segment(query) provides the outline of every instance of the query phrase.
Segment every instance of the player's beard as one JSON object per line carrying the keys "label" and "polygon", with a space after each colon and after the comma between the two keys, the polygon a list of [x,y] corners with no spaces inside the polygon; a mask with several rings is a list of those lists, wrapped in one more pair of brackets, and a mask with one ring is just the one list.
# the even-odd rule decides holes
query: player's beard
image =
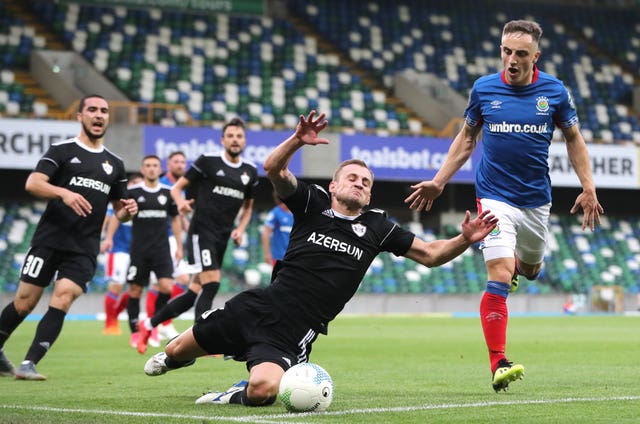
{"label": "player's beard", "polygon": [[106,132],[106,128],[103,127],[103,131],[98,135],[96,135],[91,132],[89,127],[83,122],[82,124],[84,132],[91,141],[94,142],[104,137],[104,136]]}
{"label": "player's beard", "polygon": [[228,155],[232,158],[234,158],[238,157],[242,154],[243,150],[241,147],[239,150],[235,151],[230,148],[226,148],[226,151]]}

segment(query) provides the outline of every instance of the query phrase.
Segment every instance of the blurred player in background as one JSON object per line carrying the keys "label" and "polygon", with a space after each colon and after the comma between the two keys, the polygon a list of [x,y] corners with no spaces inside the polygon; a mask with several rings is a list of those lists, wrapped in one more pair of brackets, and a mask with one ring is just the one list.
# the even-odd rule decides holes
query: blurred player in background
{"label": "blurred player in background", "polygon": [[481,244],[488,275],[487,287],[480,304],[481,323],[489,353],[493,390],[507,390],[508,384],[524,376],[524,367],[508,360],[505,354],[508,313],[506,300],[510,292],[516,290],[520,274],[531,280],[536,278],[541,269],[546,247],[551,200],[551,188],[548,163],[549,147],[555,125],[560,128],[564,136],[569,159],[580,181],[582,189],[570,211],[575,213],[582,209],[584,213],[582,228],[590,227],[592,231],[603,210],[597,199],[587,148],[580,131],[578,117],[571,95],[560,80],[539,70],[536,63],[540,56],[539,43],[543,30],[536,21],[509,21],[503,28],[500,50],[504,69],[500,72],[480,78],[473,84],[465,114],[465,123],[453,141],[444,164],[431,181],[424,181],[413,186],[414,191],[405,201],[412,209],[428,211],[447,183],[470,157],[482,132],[483,155],[477,166],[475,184],[478,210],[491,209],[500,220],[497,228]]}
{"label": "blurred player in background", "polygon": [[[129,265],[129,253],[131,238],[131,221],[122,223],[114,216],[113,209],[109,204],[105,221],[105,237],[100,246],[100,253],[106,253],[106,268],[105,277],[109,280],[107,292],[104,299],[105,318],[105,326],[102,332],[106,335],[118,335],[122,334],[118,321],[118,316],[126,307],[129,297],[128,291],[120,297],[123,285],[126,281],[126,276]],[[142,174],[136,172],[129,176],[127,189],[143,180]]]}
{"label": "blurred player in background", "polygon": [[[170,225],[169,227],[169,239],[171,255],[174,260],[174,271],[173,275],[174,281],[171,298],[178,296],[187,290],[192,273],[185,258],[184,257],[179,260],[175,260],[175,255],[178,245]],[[159,178],[161,183],[171,187],[176,183],[178,179],[184,175],[186,167],[186,155],[181,151],[174,151],[168,156],[167,163],[167,171]],[[165,321],[153,329],[149,342],[153,347],[155,339],[163,340],[161,339],[170,340],[179,334],[171,319]],[[157,285],[154,280],[147,293],[146,300],[146,307],[147,317],[152,317],[156,312],[155,303],[158,293]],[[186,236],[189,226],[189,217],[181,213],[180,218],[183,232]]]}
{"label": "blurred player in background", "polygon": [[[24,380],[46,380],[45,376],[36,372],[36,366],[55,342],[61,331],[65,317],[73,302],[85,292],[96,271],[101,232],[108,204],[112,203],[117,218],[122,221],[130,220],[137,212],[136,200],[125,198],[127,180],[123,161],[104,147],[104,137],[109,124],[109,105],[103,97],[93,94],[80,99],[76,117],[81,126],[80,134],[76,137],[52,144],[27,179],[25,186],[26,191],[39,198],[48,199],[47,207],[40,219],[21,269],[20,279],[14,300],[5,307],[0,314],[0,375],[9,376]],[[33,340],[24,360],[16,370],[5,355],[3,347],[9,337],[38,303],[46,287],[56,278],[48,309],[39,322]]]}
{"label": "blurred player in background", "polygon": [[129,284],[129,301],[127,307],[130,328],[132,334],[130,343],[137,346],[138,338],[138,327],[140,308],[140,300],[143,288],[149,284],[151,271],[155,274],[158,284],[159,292],[156,302],[156,309],[162,308],[170,298],[173,284],[173,258],[171,257],[168,234],[168,225],[169,219],[177,240],[178,246],[175,256],[178,260],[182,258],[182,227],[176,206],[170,194],[170,187],[160,183],[159,178],[162,171],[160,159],[154,155],[147,155],[142,162],[141,172],[144,178],[143,182],[130,188],[127,192],[129,196],[137,201],[139,208],[137,216],[133,219],[129,269],[127,275],[127,280]]}
{"label": "blurred player in background", "polygon": [[264,261],[272,265],[283,258],[287,248],[293,223],[293,215],[286,205],[280,199],[274,191],[273,196],[276,206],[270,210],[266,217],[261,230],[261,239],[264,255]]}

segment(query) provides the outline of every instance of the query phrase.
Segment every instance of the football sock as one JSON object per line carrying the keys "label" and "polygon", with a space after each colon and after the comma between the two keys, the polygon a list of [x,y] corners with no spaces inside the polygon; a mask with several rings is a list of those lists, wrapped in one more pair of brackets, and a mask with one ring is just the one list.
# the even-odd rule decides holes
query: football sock
{"label": "football sock", "polygon": [[62,310],[49,306],[48,310],[39,322],[33,341],[25,357],[25,360],[32,361],[35,365],[42,359],[53,344],[57,338],[61,331],[66,313]]}
{"label": "football sock", "polygon": [[213,300],[219,288],[220,284],[219,282],[202,283],[202,289],[198,298],[196,301],[195,310],[195,317],[197,321],[203,313],[212,308]]}
{"label": "football sock", "polygon": [[126,292],[120,297],[120,299],[117,306],[117,314],[116,316],[120,314],[127,306],[129,298],[129,294],[130,293]]}
{"label": "football sock", "polygon": [[494,372],[500,360],[506,358],[505,353],[507,325],[508,321],[508,311],[506,301],[509,291],[510,285],[494,281],[488,281],[486,290],[483,295],[480,305],[480,316],[486,344],[488,348],[491,366],[491,371]]}
{"label": "football sock", "polygon": [[168,368],[173,369],[181,368],[182,367],[186,365],[193,363],[193,359],[190,360],[180,361],[171,358],[171,357],[167,356],[165,359],[165,364]]}
{"label": "football sock", "polygon": [[172,299],[160,310],[152,317],[150,321],[152,326],[155,327],[164,321],[178,316],[192,307],[197,297],[197,293],[191,290],[187,290],[185,293]]}
{"label": "football sock", "polygon": [[0,315],[0,349],[3,347],[6,341],[12,333],[20,324],[26,317],[28,315],[20,316],[17,311],[13,302],[10,302],[2,311]]}
{"label": "football sock", "polygon": [[118,303],[117,299],[118,295],[114,293],[109,291],[105,294],[104,303],[104,308],[106,316],[105,326],[108,327],[113,326],[117,321],[117,311]]}
{"label": "football sock", "polygon": [[[172,299],[179,296],[185,292],[186,292],[188,287],[177,282],[175,282],[173,286],[171,296],[170,298]],[[171,324],[172,321],[173,320],[169,319],[162,322],[163,325],[167,325]]]}
{"label": "football sock", "polygon": [[136,298],[130,297],[126,307],[129,318],[129,324],[131,332],[134,333],[138,332],[138,324],[140,309],[140,299]]}
{"label": "football sock", "polygon": [[150,317],[154,315],[156,310],[156,301],[159,293],[155,290],[151,289],[147,291],[145,305],[145,309],[148,317]]}
{"label": "football sock", "polygon": [[159,292],[155,304],[155,311],[159,311],[160,310],[166,305],[169,300],[171,295],[168,293],[163,293]]}
{"label": "football sock", "polygon": [[262,403],[258,404],[253,401],[249,398],[247,392],[248,386],[247,384],[242,391],[234,393],[229,399],[229,404],[240,404],[246,406],[268,406],[273,404],[278,396],[273,396],[267,399]]}

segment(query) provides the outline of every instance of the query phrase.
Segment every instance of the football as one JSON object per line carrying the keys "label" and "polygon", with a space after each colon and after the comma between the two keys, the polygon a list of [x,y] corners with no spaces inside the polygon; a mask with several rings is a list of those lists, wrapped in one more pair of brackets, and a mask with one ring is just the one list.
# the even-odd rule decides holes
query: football
{"label": "football", "polygon": [[285,372],[281,380],[279,388],[279,398],[289,412],[308,412],[325,411],[331,404],[333,397],[333,383],[332,379],[325,369],[316,364],[310,363],[301,363],[292,367]]}

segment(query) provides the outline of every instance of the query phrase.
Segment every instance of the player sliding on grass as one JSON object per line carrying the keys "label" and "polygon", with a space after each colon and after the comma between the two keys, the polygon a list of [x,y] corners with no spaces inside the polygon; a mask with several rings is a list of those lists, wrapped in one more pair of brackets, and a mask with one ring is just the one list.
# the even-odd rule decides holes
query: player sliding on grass
{"label": "player sliding on grass", "polygon": [[249,372],[248,382],[242,381],[225,392],[209,393],[198,399],[197,403],[232,403],[253,406],[270,405],[275,401],[282,375],[293,365],[308,361],[312,344],[320,333],[327,334],[328,325],[355,293],[367,269],[378,253],[385,251],[404,256],[429,267],[438,266],[460,255],[472,244],[481,240],[495,227],[497,220],[487,209],[472,220],[468,210],[462,223],[462,233],[450,239],[426,242],[391,221],[383,210],[365,209],[370,203],[373,176],[365,162],[356,159],[348,160],[338,166],[327,191],[320,186],[299,181],[288,169],[289,161],[296,151],[306,145],[328,144],[328,140],[317,136],[327,125],[324,113],[316,118],[313,110],[307,117],[301,116],[294,133],[273,150],[264,163],[264,168],[276,192],[293,213],[294,221],[289,246],[284,258],[276,267],[271,286],[247,290],[230,299],[223,309],[206,311],[194,325],[168,344],[164,351],[147,360],[144,370],[150,376],[161,375],[168,371],[193,364],[197,357],[209,354],[233,355],[236,360],[245,361]]}
{"label": "player sliding on grass", "polygon": [[489,353],[493,389],[497,392],[506,389],[511,382],[523,377],[524,366],[509,361],[505,354],[508,313],[506,300],[509,293],[517,288],[519,274],[531,280],[535,279],[541,270],[548,233],[548,224],[551,205],[551,189],[548,164],[549,148],[555,124],[560,127],[565,138],[568,156],[583,188],[570,212],[575,214],[581,207],[584,212],[582,227],[593,228],[603,210],[598,201],[591,173],[588,151],[579,129],[577,113],[570,95],[560,80],[538,70],[536,63],[540,55],[538,43],[543,31],[537,23],[529,21],[511,21],[504,26],[500,48],[504,71],[477,79],[471,91],[465,115],[465,124],[452,143],[444,164],[431,181],[425,181],[413,186],[414,191],[406,200],[412,209],[429,210],[433,202],[442,192],[446,184],[470,157],[482,131],[483,137],[483,155],[477,167],[475,188],[479,211],[489,208],[501,219],[498,227],[481,244],[489,278],[480,306],[481,323]]}

